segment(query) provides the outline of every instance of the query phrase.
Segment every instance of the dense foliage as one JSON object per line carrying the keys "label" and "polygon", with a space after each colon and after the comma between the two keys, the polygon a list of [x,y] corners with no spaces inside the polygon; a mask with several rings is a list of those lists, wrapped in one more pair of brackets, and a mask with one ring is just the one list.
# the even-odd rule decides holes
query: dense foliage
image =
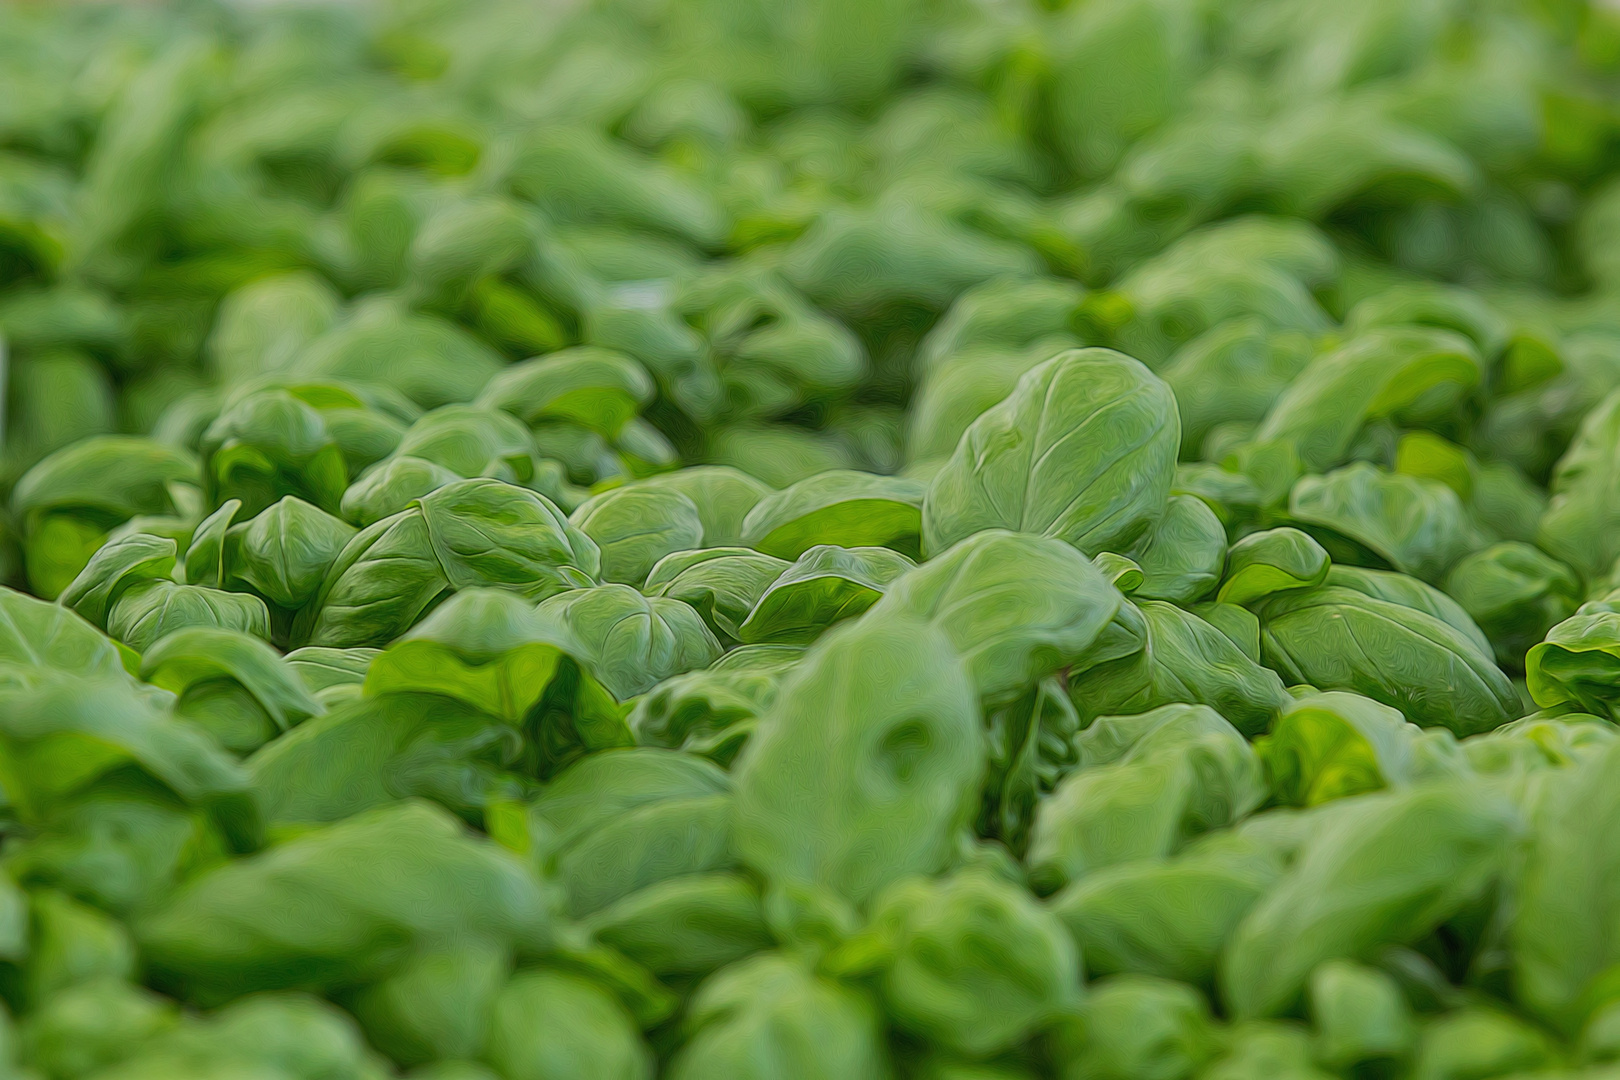
{"label": "dense foliage", "polygon": [[0,5],[0,357],[4,357],[0,624],[0,1075],[50,1080],[1010,1080],[1620,1078],[1620,180],[1620,10],[1559,0],[646,0],[401,0],[376,6]]}

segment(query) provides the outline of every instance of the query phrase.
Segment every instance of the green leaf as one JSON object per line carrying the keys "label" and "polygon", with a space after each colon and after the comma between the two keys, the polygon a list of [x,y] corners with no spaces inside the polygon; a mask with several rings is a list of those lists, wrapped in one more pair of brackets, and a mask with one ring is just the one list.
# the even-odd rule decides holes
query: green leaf
{"label": "green leaf", "polygon": [[191,725],[176,721],[168,709],[169,696],[136,683],[121,674],[86,676],[57,669],[37,669],[28,673],[8,668],[0,685],[0,739],[7,794],[23,819],[36,822],[60,801],[89,786],[110,770],[133,763],[190,804],[237,802],[247,786],[239,767],[209,738]]}
{"label": "green leaf", "polygon": [[315,646],[307,646],[288,653],[284,658],[293,668],[308,689],[318,700],[329,701],[347,694],[358,696],[370,663],[378,653],[378,649],[360,648],[339,649]]}
{"label": "green leaf", "polygon": [[1015,348],[1066,331],[1076,308],[1085,294],[1083,287],[1072,281],[1049,277],[1008,277],[988,280],[964,291],[929,333],[919,348],[919,364],[928,377],[942,364],[972,348],[1004,346]]}
{"label": "green leaf", "polygon": [[847,547],[884,546],[916,558],[924,490],[915,481],[832,468],[762,498],[747,515],[743,523],[743,543],[772,556],[790,560],[796,559],[812,546],[823,545]]}
{"label": "green leaf", "polygon": [[1505,1074],[1541,1071],[1559,1060],[1558,1052],[1549,1036],[1541,1029],[1501,1009],[1480,1005],[1460,1008],[1439,1018],[1422,1031],[1414,1057],[1414,1074],[1421,1076],[1444,1076],[1472,1072]]}
{"label": "green leaf", "polygon": [[502,366],[499,357],[482,342],[450,323],[429,315],[409,313],[391,299],[375,298],[361,305],[346,319],[313,341],[292,365],[292,372],[300,377],[377,384],[393,388],[425,409],[471,399]]}
{"label": "green leaf", "polygon": [[517,763],[523,740],[511,725],[458,700],[433,694],[393,693],[343,702],[260,748],[246,763],[255,797],[272,829],[292,834],[311,826],[340,821],[366,811],[412,797],[431,799],[457,814],[474,817],[510,783],[504,771]]}
{"label": "green leaf", "polygon": [[76,578],[61,593],[57,601],[97,626],[105,629],[110,611],[126,591],[143,582],[170,579],[176,563],[177,546],[173,540],[142,533],[135,534],[111,541],[99,548]]}
{"label": "green leaf", "polygon": [[1445,581],[1446,592],[1455,598],[1492,643],[1494,656],[1505,669],[1522,669],[1526,653],[1555,625],[1574,613],[1581,600],[1580,583],[1572,570],[1527,544],[1507,541],[1466,557],[1453,567]]}
{"label": "green leaf", "polygon": [[1620,701],[1620,614],[1609,611],[1591,611],[1574,615],[1551,628],[1543,641],[1530,648],[1525,661],[1527,686],[1532,699],[1543,708],[1569,703],[1585,711],[1611,719],[1616,715],[1616,703]]}
{"label": "green leaf", "polygon": [[1616,907],[1613,845],[1607,840],[1617,813],[1615,775],[1620,758],[1611,745],[1573,769],[1560,770],[1557,781],[1547,787],[1534,818],[1522,870],[1515,876],[1517,897],[1509,933],[1516,996],[1530,1012],[1564,1033],[1575,1032],[1595,1009],[1610,997],[1616,955],[1615,944],[1605,929]]}
{"label": "green leaf", "polygon": [[1358,695],[1339,692],[1307,695],[1285,705],[1268,735],[1255,742],[1275,798],[1282,805],[1309,806],[1388,787],[1405,785],[1414,775],[1414,743],[1420,732],[1395,710]]}
{"label": "green leaf", "polygon": [[1342,1068],[1364,1061],[1404,1057],[1415,1043],[1416,1027],[1409,1007],[1393,977],[1383,971],[1345,960],[1336,960],[1321,964],[1311,976],[1309,987],[1310,1010],[1319,1032],[1319,1055],[1326,1065]]}
{"label": "green leaf", "polygon": [[650,1080],[653,1074],[653,1056],[623,1005],[599,984],[570,973],[543,969],[516,974],[502,990],[493,1004],[486,1057],[510,1080]]}
{"label": "green leaf", "polygon": [[550,944],[551,915],[545,890],[532,871],[504,849],[471,835],[457,820],[425,803],[412,801],[373,810],[293,839],[258,855],[216,867],[192,880],[166,904],[141,918],[135,929],[146,962],[202,1000],[223,1000],[249,989],[338,987],[376,979],[398,963],[402,947],[465,936],[503,943],[532,954]]}
{"label": "green leaf", "polygon": [[17,483],[11,494],[11,510],[21,519],[49,512],[77,513],[105,523],[105,528],[139,514],[163,514],[174,509],[168,486],[174,483],[200,485],[197,459],[184,451],[144,438],[110,435],[87,438],[56,452],[30,469]]}
{"label": "green leaf", "polygon": [[793,563],[745,548],[713,547],[670,554],[659,561],[648,574],[643,590],[649,595],[667,597],[685,602],[697,610],[717,636],[723,639],[739,640],[740,628],[767,588]]}
{"label": "green leaf", "polygon": [[1062,333],[1019,348],[1008,346],[982,346],[946,355],[930,366],[910,408],[907,442],[907,459],[913,462],[942,461],[950,456],[964,432],[976,419],[1008,396],[1027,371],[1075,344],[1073,338]]}
{"label": "green leaf", "polygon": [[908,558],[884,547],[842,548],[827,544],[809,548],[765,589],[736,634],[745,643],[809,644],[834,623],[860,615],[875,603],[894,580],[916,565]]}
{"label": "green leaf", "polygon": [[736,845],[745,862],[774,882],[823,886],[858,903],[897,877],[942,869],[955,831],[969,820],[983,763],[982,737],[973,684],[944,633],[915,618],[897,615],[884,618],[864,617],[823,637],[788,678],[737,765]]}
{"label": "green leaf", "polygon": [[868,617],[874,619],[905,614],[928,620],[944,634],[962,657],[983,699],[996,704],[1015,698],[1044,676],[1074,664],[1092,649],[1122,603],[1118,593],[1083,555],[1060,540],[988,529],[970,537],[896,579]]}
{"label": "green leaf", "polygon": [[1264,659],[1291,682],[1328,690],[1349,690],[1400,710],[1410,721],[1424,727],[1443,726],[1462,736],[1490,730],[1512,719],[1519,711],[1518,698],[1507,678],[1467,635],[1426,612],[1333,584],[1331,578],[1326,586],[1274,595],[1260,610]]}
{"label": "green leaf", "polygon": [[1095,1077],[1113,1080],[1147,1076],[1192,1076],[1217,1050],[1220,1040],[1203,996],[1193,987],[1145,975],[1124,974],[1100,982],[1091,989],[1075,1020],[1058,1027],[1054,1034],[1055,1052],[1071,1064],[1070,1077]]}
{"label": "green leaf", "polygon": [[460,477],[493,476],[513,482],[527,483],[533,475],[536,449],[530,433],[512,416],[492,408],[464,405],[447,405],[426,413],[405,432],[394,451],[395,455],[423,460],[439,465]]}
{"label": "green leaf", "polygon": [[1311,343],[1304,334],[1271,331],[1261,319],[1249,317],[1224,322],[1179,348],[1161,374],[1174,393],[1182,425],[1181,453],[1184,458],[1196,458],[1212,429],[1231,422],[1258,422],[1311,359]]}
{"label": "green leaf", "polygon": [[1327,553],[1309,534],[1285,527],[1250,534],[1232,545],[1227,558],[1225,575],[1217,595],[1219,602],[1238,605],[1250,605],[1276,592],[1319,585],[1326,579],[1331,564]]}
{"label": "green leaf", "polygon": [[637,700],[626,719],[639,744],[684,749],[707,756],[723,765],[729,765],[752,730],[755,722],[775,699],[783,678],[804,651],[796,646],[746,646],[726,654],[711,667],[667,678]]}
{"label": "green leaf", "polygon": [[1325,584],[1349,589],[1371,597],[1423,612],[1445,623],[1471,641],[1479,652],[1488,656],[1491,652],[1490,642],[1465,609],[1447,594],[1416,578],[1400,573],[1334,564],[1329,569]]}
{"label": "green leaf", "polygon": [[1234,832],[1220,832],[1201,839],[1173,858],[1135,860],[1086,873],[1052,898],[1052,910],[1074,936],[1092,976],[1131,972],[1205,985],[1211,980],[1220,949],[1237,925],[1284,871],[1281,855]]}
{"label": "green leaf", "polygon": [[771,943],[757,887],[742,875],[719,872],[676,877],[645,887],[593,914],[586,924],[595,938],[662,976],[704,975],[769,947]]}
{"label": "green leaf", "polygon": [[184,573],[186,583],[217,588],[224,584],[225,576],[224,561],[226,536],[243,504],[239,500],[231,498],[197,524],[185,554]]}
{"label": "green leaf", "polygon": [[1504,866],[1508,845],[1521,827],[1514,809],[1491,792],[1457,785],[1438,784],[1344,800],[1325,808],[1303,851],[1293,866],[1235,930],[1222,955],[1220,974],[1222,997],[1237,1017],[1275,1015],[1295,1004],[1317,964],[1332,959],[1366,957],[1382,946],[1416,941],[1472,900]]}
{"label": "green leaf", "polygon": [[589,346],[567,349],[512,365],[488,381],[478,399],[478,404],[510,413],[529,425],[554,419],[577,423],[606,436],[614,436],[653,399],[655,388],[652,380],[639,364],[622,354]]}
{"label": "green leaf", "polygon": [[712,546],[740,544],[743,536],[743,523],[750,511],[771,492],[770,488],[746,472],[724,465],[691,466],[638,481],[636,485],[672,489],[690,498],[697,507],[705,543]]}
{"label": "green leaf", "polygon": [[271,635],[269,613],[263,601],[255,596],[159,580],[149,580],[126,591],[109,612],[107,629],[110,635],[140,653],[171,633],[191,627],[209,627],[240,631],[268,641]]}
{"label": "green leaf", "polygon": [[0,664],[24,671],[60,671],[85,677],[122,676],[125,672],[117,646],[86,620],[67,608],[0,586]]}
{"label": "green leaf", "polygon": [[1473,342],[1455,333],[1433,328],[1405,326],[1370,330],[1315,358],[1280,396],[1255,433],[1256,440],[1283,440],[1293,443],[1308,468],[1321,471],[1343,463],[1357,434],[1369,422],[1386,419],[1403,424],[1419,424],[1449,415],[1482,381],[1483,362]]}
{"label": "green leaf", "polygon": [[232,629],[195,627],[176,631],[158,640],[141,658],[141,679],[175,693],[180,699],[179,711],[184,712],[186,696],[213,682],[230,681],[244,688],[271,718],[281,732],[325,711],[300,679],[296,670],[262,640]]}
{"label": "green leaf", "polygon": [[1089,554],[1130,546],[1164,513],[1180,437],[1174,399],[1167,386],[1138,362],[1108,350],[1090,349],[1065,352],[1026,373],[1011,396],[970,425],[953,455],[932,481],[924,504],[923,546],[932,556],[975,532],[993,527],[1054,536]]}
{"label": "green leaf", "polygon": [[[687,1039],[668,1066],[670,1080],[695,1080],[722,1075],[740,1080],[769,1080],[790,1067],[805,1076],[877,1080],[891,1074],[877,1005],[861,990],[815,974],[800,958],[772,951],[732,965],[705,981],[691,1000],[684,1023]],[[761,1057],[760,1046],[771,1046],[772,1054]]]}
{"label": "green leaf", "polygon": [[364,989],[350,1006],[370,1042],[401,1064],[411,1065],[444,1058],[473,1057],[485,1043],[491,1008],[509,975],[510,957],[503,947],[485,942],[460,942],[425,948],[412,956],[401,969]]}
{"label": "green leaf", "polygon": [[710,665],[721,653],[720,645],[696,611],[685,603],[664,597],[647,597],[629,586],[613,584],[565,592],[546,601],[539,609],[540,617],[567,629],[580,644],[586,665],[615,697],[623,701],[646,691],[666,677]]}
{"label": "green leaf", "polygon": [[612,490],[587,500],[570,516],[570,524],[595,542],[601,552],[601,569],[603,580],[640,587],[659,560],[670,554],[701,547],[704,541],[703,525],[695,503],[677,491],[638,486]]}
{"label": "green leaf", "polygon": [[1164,515],[1133,549],[1132,556],[1144,578],[1132,591],[1132,595],[1184,604],[1196,601],[1212,590],[1220,578],[1227,554],[1226,531],[1213,511],[1202,500],[1190,495],[1171,495],[1168,501]]}
{"label": "green leaf", "polygon": [[244,395],[219,414],[202,435],[201,448],[207,464],[205,479],[211,502],[220,503],[237,497],[244,505],[244,516],[252,517],[288,494],[297,495],[326,510],[336,511],[349,478],[342,453],[328,431],[321,411],[286,389],[266,389]]}
{"label": "green leaf", "polygon": [[1069,693],[1084,721],[1100,714],[1124,714],[1154,709],[1175,702],[1209,705],[1245,733],[1263,732],[1289,696],[1274,671],[1256,664],[1229,637],[1191,613],[1159,601],[1144,601],[1133,606],[1143,624],[1143,638],[1119,658],[1100,661],[1082,671],[1070,672]]}
{"label": "green leaf", "polygon": [[1033,882],[1046,892],[1098,869],[1138,859],[1167,856],[1196,834],[1235,823],[1258,806],[1265,796],[1259,760],[1237,729],[1205,705],[1168,705],[1140,715],[1100,717],[1077,738],[1081,767],[1062,781],[1038,809],[1027,857]]}
{"label": "green leaf", "polygon": [[439,464],[410,456],[393,456],[369,468],[344,491],[340,506],[343,518],[357,526],[364,527],[403,511],[412,503],[435,490],[460,478],[457,474]]}
{"label": "green leaf", "polygon": [[53,599],[79,574],[111,528],[139,514],[168,514],[175,511],[174,490],[179,485],[198,485],[200,481],[196,459],[188,453],[150,440],[123,436],[99,436],[83,440],[52,454],[25,473],[11,493],[11,511],[22,528],[29,582],[36,592]]}
{"label": "green leaf", "polygon": [[1060,922],[1021,887],[983,872],[964,871],[937,880],[909,879],[894,883],[875,899],[868,934],[884,954],[878,975],[881,996],[889,1014],[901,1028],[957,1052],[979,1059],[1011,1048],[1079,998],[1079,955]]}
{"label": "green leaf", "polygon": [[[582,679],[578,668],[590,658],[589,646],[581,643],[566,625],[508,593],[491,589],[469,589],[455,595],[370,661],[365,673],[364,692],[367,697],[395,693],[429,693],[454,698],[508,723],[521,726],[550,695],[565,694],[563,702],[590,748],[622,744],[622,726],[614,707],[588,677]],[[593,733],[606,737],[606,742],[592,742]]]}
{"label": "green leaf", "polygon": [[227,535],[227,575],[246,583],[271,602],[293,611],[314,597],[333,562],[357,532],[352,526],[296,497],[289,494],[248,522],[233,526]]}
{"label": "green leaf", "polygon": [[553,504],[539,494],[491,479],[454,481],[422,498],[410,509],[364,529],[352,539],[329,569],[321,590],[303,617],[305,643],[330,646],[383,645],[409,628],[439,595],[447,590],[485,586],[500,588],[534,600],[593,583],[600,559],[595,543],[571,526]]}
{"label": "green leaf", "polygon": [[1620,465],[1620,393],[1612,393],[1584,416],[1573,441],[1559,461],[1548,486],[1552,496],[1536,530],[1536,543],[1550,554],[1573,567],[1590,579],[1605,573],[1620,554]]}
{"label": "green leaf", "polygon": [[[1438,582],[1450,566],[1469,553],[1485,546],[1485,541],[1472,524],[1455,492],[1439,482],[1383,472],[1366,463],[1356,463],[1321,477],[1309,476],[1300,479],[1289,495],[1288,516],[1308,527],[1325,528],[1327,548],[1332,552],[1336,537],[1343,537],[1371,551],[1393,568],[1431,582]],[[1358,562],[1353,557],[1341,561]]]}

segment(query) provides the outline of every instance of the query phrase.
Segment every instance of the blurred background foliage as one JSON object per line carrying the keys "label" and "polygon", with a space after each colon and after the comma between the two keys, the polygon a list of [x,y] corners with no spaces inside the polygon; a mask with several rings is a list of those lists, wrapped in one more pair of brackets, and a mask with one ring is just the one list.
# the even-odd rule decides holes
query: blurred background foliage
{"label": "blurred background foliage", "polygon": [[[364,410],[374,457],[346,448],[350,476],[391,452],[422,411],[472,400],[503,364],[584,344],[632,358],[652,379],[613,423],[527,416],[535,444],[517,474],[571,510],[587,492],[683,463],[737,464],[777,487],[837,466],[926,477],[968,422],[1057,346],[1107,343],[1183,376],[1184,457],[1219,460],[1276,394],[1261,387],[1256,417],[1196,416],[1198,364],[1182,351],[1220,326],[1265,353],[1282,386],[1361,300],[1392,296],[1390,321],[1452,325],[1474,303],[1502,356],[1456,442],[1544,482],[1583,413],[1620,373],[1620,183],[1620,10],[1565,0],[1081,0],[1067,4],[1026,0],[443,0],[235,6],[197,1],[170,5],[0,3],[0,331],[6,354],[2,494],[46,455],[92,434],[137,433],[209,457],[208,433],[250,389],[304,382],[373,387]],[[6,577],[17,581],[28,501],[13,496]],[[1351,452],[1393,465],[1394,444]]]}

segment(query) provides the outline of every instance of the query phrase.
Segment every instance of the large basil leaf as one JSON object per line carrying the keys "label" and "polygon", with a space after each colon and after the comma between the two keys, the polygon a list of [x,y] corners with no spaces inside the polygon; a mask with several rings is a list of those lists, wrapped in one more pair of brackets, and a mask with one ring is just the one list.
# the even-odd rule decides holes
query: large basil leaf
{"label": "large basil leaf", "polygon": [[602,580],[640,587],[659,560],[675,552],[700,548],[704,540],[703,523],[694,502],[678,491],[640,486],[617,489],[592,498],[578,507],[570,517],[570,523],[596,543],[601,553]]}
{"label": "large basil leaf", "polygon": [[1260,608],[1264,659],[1289,681],[1327,690],[1350,690],[1395,708],[1419,726],[1444,726],[1461,735],[1490,730],[1514,718],[1519,711],[1518,698],[1509,681],[1473,640],[1447,623],[1423,611],[1330,583],[1320,588],[1277,594]]}
{"label": "large basil leaf", "polygon": [[995,528],[1055,536],[1090,554],[1128,546],[1150,528],[1164,511],[1180,440],[1179,420],[1170,389],[1137,361],[1109,350],[1083,349],[1063,353],[1026,373],[1008,398],[973,422],[929,487],[923,514],[923,547],[931,556],[975,532]]}
{"label": "large basil leaf", "polygon": [[1616,944],[1609,930],[1616,909],[1614,847],[1608,840],[1617,814],[1615,778],[1620,756],[1611,744],[1549,786],[1537,810],[1518,883],[1518,898],[1511,931],[1516,996],[1538,1015],[1564,1032],[1576,1030],[1594,1008],[1609,997],[1606,987],[1616,964]]}
{"label": "large basil leaf", "polygon": [[459,700],[441,695],[402,692],[348,701],[262,747],[245,762],[254,794],[272,830],[296,831],[349,818],[362,812],[413,797],[429,799],[456,813],[476,818],[491,798],[510,796],[512,784],[503,771],[517,763],[522,745],[521,735],[508,724]]}
{"label": "large basil leaf", "polygon": [[610,721],[615,711],[588,677],[582,681],[578,669],[591,653],[571,632],[569,627],[504,591],[472,588],[455,595],[391,645],[374,656],[365,670],[364,692],[369,696],[403,692],[438,694],[458,700],[513,725],[521,725],[550,694],[565,687],[578,696],[567,703],[583,735],[595,730],[596,723],[606,723],[603,746],[619,744],[610,734],[617,726]]}
{"label": "large basil leaf", "polygon": [[1125,654],[1070,674],[1069,693],[1082,718],[1147,711],[1171,703],[1207,704],[1247,734],[1263,732],[1289,696],[1275,673],[1251,660],[1232,639],[1197,616],[1161,601],[1144,601],[1129,608],[1141,622],[1141,638],[1121,647]]}
{"label": "large basil leaf", "polygon": [[696,611],[683,602],[665,597],[649,597],[628,586],[614,584],[562,593],[541,604],[537,615],[566,627],[580,644],[588,667],[614,696],[624,701],[646,691],[666,677],[710,665],[720,654],[722,648]]}
{"label": "large basil leaf", "polygon": [[184,585],[164,580],[150,580],[137,585],[124,592],[108,614],[107,629],[109,634],[139,653],[171,633],[191,627],[214,627],[240,631],[268,640],[271,636],[270,613],[262,600],[249,594],[223,591],[200,586]]}
{"label": "large basil leaf", "polygon": [[1312,969],[1327,959],[1365,959],[1383,945],[1416,941],[1471,900],[1505,867],[1509,845],[1522,826],[1514,809],[1492,791],[1440,784],[1343,800],[1324,811],[1298,860],[1235,930],[1221,957],[1220,982],[1223,998],[1237,1016],[1275,1015],[1291,1006],[1302,993]]}
{"label": "large basil leaf", "polygon": [[1043,676],[1075,663],[1091,649],[1120,606],[1121,598],[1096,567],[1066,543],[1053,539],[992,529],[977,533],[895,580],[871,614],[873,619],[904,613],[927,619],[945,634],[963,658],[985,700],[998,704],[1019,695]]}
{"label": "large basil leaf", "polygon": [[489,841],[473,837],[456,819],[424,802],[410,801],[368,812],[302,836],[260,854],[214,868],[190,882],[165,905],[143,917],[135,929],[147,962],[203,999],[222,1000],[248,989],[338,987],[377,978],[399,963],[403,947],[461,937],[489,940],[531,953],[545,949],[551,938],[551,912],[546,892],[537,877],[513,855]]}
{"label": "large basil leaf", "polygon": [[61,671],[88,678],[121,675],[126,671],[117,646],[81,616],[67,608],[0,586],[0,663],[5,669],[23,672]]}
{"label": "large basil leaf", "polygon": [[367,527],[353,538],[332,565],[318,595],[293,628],[297,643],[342,647],[384,644],[409,628],[442,593],[459,588],[491,586],[537,600],[567,589],[593,584],[600,565],[597,545],[571,525],[549,500],[533,492],[491,479],[469,479],[445,485],[419,500],[412,508]]}
{"label": "large basil leaf", "polygon": [[1430,582],[1438,582],[1449,567],[1465,555],[1486,545],[1484,537],[1476,530],[1453,489],[1436,481],[1382,471],[1364,463],[1357,463],[1320,477],[1308,476],[1300,479],[1289,494],[1288,516],[1316,534],[1338,561],[1363,564],[1367,560],[1356,557],[1355,544],[1368,550],[1391,567]]}
{"label": "large basil leaf", "polygon": [[684,552],[675,552],[661,559],[648,574],[643,590],[650,595],[667,597],[688,603],[701,614],[712,630],[722,639],[739,640],[741,626],[771,583],[777,580],[794,563],[745,548],[712,547]]}
{"label": "large basil leaf", "polygon": [[933,872],[943,867],[954,832],[969,820],[984,758],[976,698],[970,678],[945,634],[914,617],[869,615],[823,637],[788,678],[737,765],[736,847],[743,860],[777,883],[824,887],[858,902],[901,875]]}
{"label": "large basil leaf", "polygon": [[874,604],[893,581],[916,565],[903,555],[882,547],[842,548],[829,544],[810,548],[765,588],[736,635],[747,643],[809,644],[834,623],[859,615]]}
{"label": "large basil leaf", "polygon": [[912,557],[917,556],[923,488],[914,481],[846,470],[831,470],[819,473],[761,499],[749,512],[742,525],[744,544],[783,559],[796,559],[814,545],[833,545],[845,547],[886,546]]}
{"label": "large basil leaf", "polygon": [[226,573],[246,583],[270,601],[288,610],[298,609],[315,595],[331,564],[357,531],[332,515],[289,494],[244,525],[233,526],[227,537]]}

